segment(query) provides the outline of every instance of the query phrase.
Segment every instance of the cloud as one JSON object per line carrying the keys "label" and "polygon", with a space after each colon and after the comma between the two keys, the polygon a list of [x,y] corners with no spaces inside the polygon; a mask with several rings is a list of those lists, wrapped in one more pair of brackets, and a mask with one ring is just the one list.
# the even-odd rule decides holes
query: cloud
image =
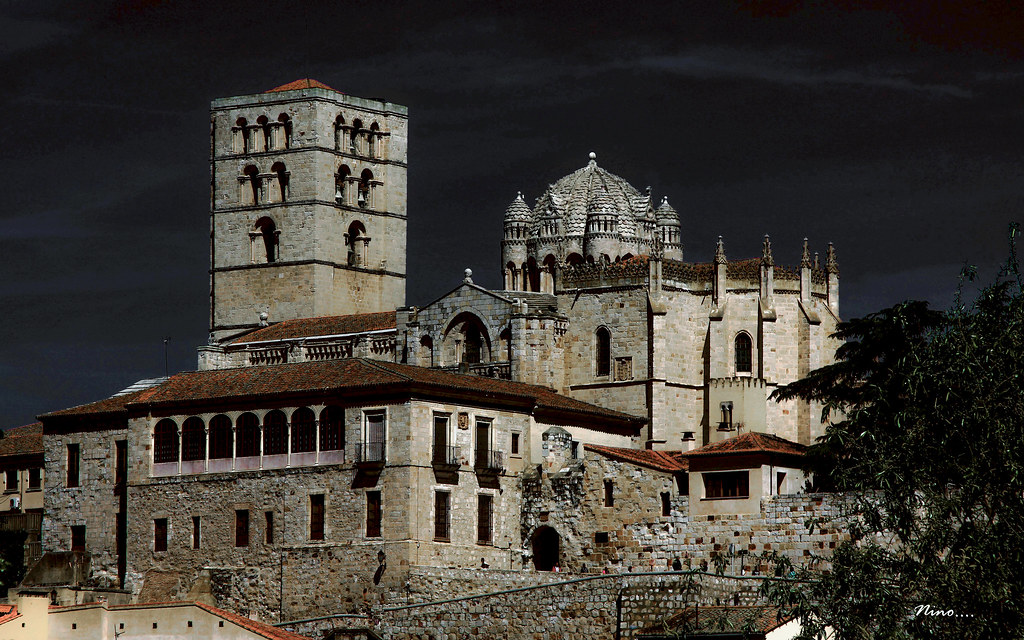
{"label": "cloud", "polygon": [[726,78],[759,80],[764,82],[787,85],[842,85],[876,87],[911,92],[918,92],[957,98],[970,98],[974,95],[970,90],[951,84],[932,84],[916,82],[908,78],[907,70],[875,68],[858,69],[853,67],[834,69],[815,69],[811,54],[780,50],[764,53],[758,53],[729,48],[700,48],[689,52],[671,55],[651,55],[620,62],[621,66],[667,72],[699,79]]}

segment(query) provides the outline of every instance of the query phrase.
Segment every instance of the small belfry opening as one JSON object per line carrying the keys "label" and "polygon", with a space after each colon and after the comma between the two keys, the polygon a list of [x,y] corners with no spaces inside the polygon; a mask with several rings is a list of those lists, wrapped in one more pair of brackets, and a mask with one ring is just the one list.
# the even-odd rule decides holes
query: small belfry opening
{"label": "small belfry opening", "polygon": [[276,186],[273,200],[279,202],[286,202],[289,198],[289,173],[283,162],[275,162],[271,169],[276,179]]}
{"label": "small belfry opening", "polygon": [[348,165],[342,164],[339,168],[335,178],[335,203],[345,205],[349,204],[349,190],[348,185],[351,180],[351,170]]}
{"label": "small belfry opening", "polygon": [[367,235],[365,227],[361,221],[354,221],[349,226],[348,231],[345,235],[345,240],[347,251],[347,262],[349,266],[353,266],[362,267],[366,266],[367,256],[367,246],[370,240]]}
{"label": "small belfry opening", "polygon": [[265,216],[258,219],[250,233],[251,247],[251,257],[253,263],[272,263],[278,261],[279,232],[272,218]]}
{"label": "small belfry opening", "polygon": [[533,562],[537,571],[552,571],[558,566],[560,551],[560,537],[556,530],[547,526],[542,526],[534,534],[532,538]]}
{"label": "small belfry opening", "polygon": [[372,183],[374,179],[373,173],[369,169],[365,169],[361,172],[358,188],[357,205],[362,208],[373,208],[373,194]]}

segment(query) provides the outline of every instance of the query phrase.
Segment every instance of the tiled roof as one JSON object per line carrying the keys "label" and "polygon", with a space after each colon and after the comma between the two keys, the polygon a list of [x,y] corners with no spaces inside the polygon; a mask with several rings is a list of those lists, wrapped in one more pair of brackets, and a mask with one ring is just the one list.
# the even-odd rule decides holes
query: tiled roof
{"label": "tiled roof", "polygon": [[270,640],[309,640],[309,637],[295,633],[241,616],[206,604],[197,602],[196,606],[211,613],[257,634]]}
{"label": "tiled roof", "polygon": [[16,605],[10,604],[0,604],[0,625],[20,617]]}
{"label": "tiled roof", "polygon": [[38,416],[42,420],[50,418],[70,416],[99,415],[106,415],[122,413],[126,413],[126,404],[144,399],[155,391],[155,387],[143,390],[119,395],[90,403],[52,412]]}
{"label": "tiled roof", "polygon": [[266,91],[264,93],[280,92],[313,88],[319,88],[341,93],[334,89],[314,79],[308,78],[305,78],[293,81]]}
{"label": "tiled roof", "polygon": [[288,339],[294,339],[333,335],[358,333],[396,328],[396,313],[391,311],[373,313],[333,316],[327,316],[287,320],[262,328],[233,340],[230,344],[237,344]]}
{"label": "tiled roof", "polygon": [[666,620],[645,627],[638,634],[639,638],[654,637],[677,637],[677,632],[684,628],[689,633],[740,633],[748,629],[754,633],[765,634],[778,628],[789,622],[792,618],[780,618],[778,608],[766,606],[709,606],[689,608],[672,616]]}
{"label": "tiled roof", "polygon": [[8,429],[0,440],[0,456],[22,455],[29,454],[39,454],[43,453],[42,428],[42,423],[35,423],[28,425]]}
{"label": "tiled roof", "polygon": [[669,473],[684,472],[688,470],[688,462],[679,451],[665,451],[623,448],[598,445],[584,444],[585,450],[592,451],[608,458],[650,468]]}
{"label": "tiled roof", "polygon": [[689,457],[701,456],[756,453],[760,452],[796,455],[803,455],[808,447],[785,439],[775,435],[757,432],[749,432],[741,435],[706,445],[684,454]]}
{"label": "tiled roof", "polygon": [[146,405],[166,405],[181,403],[311,393],[363,392],[417,389],[433,393],[468,395],[481,399],[498,399],[535,405],[539,412],[567,413],[593,419],[607,419],[639,426],[643,419],[580,401],[557,393],[549,388],[474,375],[456,373],[388,362],[357,358],[180,373],[173,376],[165,383],[142,393],[136,402]]}

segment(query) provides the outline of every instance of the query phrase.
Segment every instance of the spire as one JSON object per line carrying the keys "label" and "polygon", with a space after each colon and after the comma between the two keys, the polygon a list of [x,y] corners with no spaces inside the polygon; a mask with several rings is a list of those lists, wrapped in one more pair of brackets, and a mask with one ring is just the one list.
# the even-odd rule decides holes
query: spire
{"label": "spire", "polygon": [[801,268],[811,268],[811,260],[808,245],[808,240],[805,236],[804,240],[803,249],[800,265]]}
{"label": "spire", "polygon": [[764,237],[762,259],[761,261],[763,266],[773,266],[774,262],[771,248],[770,237],[767,233]]}
{"label": "spire", "polygon": [[818,251],[814,252],[813,263],[813,268],[816,270],[820,269],[819,255]]}
{"label": "spire", "polygon": [[829,242],[826,253],[826,270],[828,273],[839,274],[839,269],[836,254],[834,248],[833,243]]}
{"label": "spire", "polygon": [[717,242],[714,260],[714,264],[724,264],[727,262],[724,249],[724,244],[722,236],[720,235]]}

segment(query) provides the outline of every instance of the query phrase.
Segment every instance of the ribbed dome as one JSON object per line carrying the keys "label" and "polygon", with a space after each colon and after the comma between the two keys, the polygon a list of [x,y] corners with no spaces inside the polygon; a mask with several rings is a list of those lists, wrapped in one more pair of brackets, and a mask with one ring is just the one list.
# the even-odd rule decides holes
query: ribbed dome
{"label": "ribbed dome", "polygon": [[586,228],[587,216],[590,212],[618,214],[618,232],[624,236],[634,236],[636,232],[636,218],[646,218],[650,197],[643,195],[625,180],[599,167],[596,162],[596,155],[592,153],[586,166],[562,178],[550,186],[538,200],[533,212],[536,218],[553,215],[561,218],[566,235],[583,235]]}
{"label": "ribbed dome", "polygon": [[668,202],[667,196],[665,196],[655,212],[656,219],[659,225],[674,224],[679,224],[679,217],[678,213]]}
{"label": "ribbed dome", "polygon": [[505,223],[514,222],[529,222],[532,218],[531,212],[525,201],[520,191],[506,210],[504,218]]}

